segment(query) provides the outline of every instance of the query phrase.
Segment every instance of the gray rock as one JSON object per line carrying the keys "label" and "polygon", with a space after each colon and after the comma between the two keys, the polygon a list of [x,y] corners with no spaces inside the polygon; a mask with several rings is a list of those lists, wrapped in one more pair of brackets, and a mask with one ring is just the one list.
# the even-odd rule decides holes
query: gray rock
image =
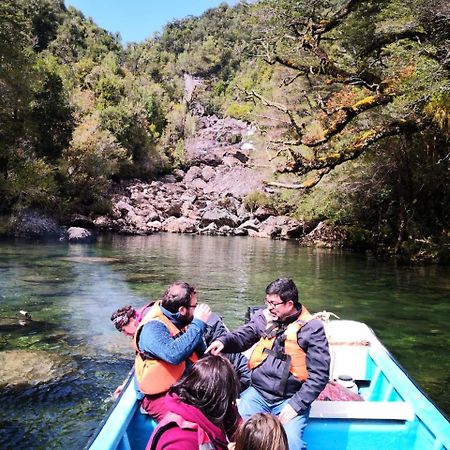
{"label": "gray rock", "polygon": [[258,207],[254,213],[252,215],[260,221],[264,221],[265,220],[274,214],[274,212],[272,209],[263,207]]}
{"label": "gray rock", "polygon": [[214,179],[208,182],[204,190],[205,193],[225,195],[229,194],[237,197],[242,198],[252,191],[263,190],[263,183],[262,183],[264,176],[262,172],[257,172],[248,167],[240,166],[231,167],[220,166]]}
{"label": "gray rock", "polygon": [[227,225],[226,225],[219,227],[217,234],[223,236],[231,235],[234,229]]}
{"label": "gray rock", "polygon": [[134,207],[124,201],[119,201],[119,202],[115,204],[113,208],[121,213],[121,215],[125,215],[130,212],[133,212],[134,214]]}
{"label": "gray rock", "polygon": [[127,224],[130,228],[130,231],[133,232],[135,231],[141,233],[145,232],[147,229],[146,222],[144,218],[130,211],[126,216],[125,219]]}
{"label": "gray rock", "polygon": [[201,220],[201,224],[205,226],[213,222],[220,227],[224,225],[229,225],[227,226],[235,227],[239,225],[239,218],[233,214],[232,214],[225,210],[217,208],[205,211],[203,215]]}
{"label": "gray rock", "polygon": [[14,235],[18,237],[33,238],[33,239],[48,238],[58,238],[63,235],[63,230],[55,220],[37,211],[29,210],[22,212],[17,216],[12,219],[11,224]]}
{"label": "gray rock", "polygon": [[203,190],[206,186],[207,183],[202,179],[200,178],[196,178],[196,179],[192,181],[191,186],[196,189],[201,190]]}
{"label": "gray rock", "polygon": [[167,208],[164,211],[165,215],[168,216],[180,217],[182,215],[181,211],[182,203],[178,202],[171,202],[173,203],[169,203]]}
{"label": "gray rock", "polygon": [[210,223],[209,225],[203,228],[199,229],[199,233],[201,234],[212,235],[216,235],[217,233],[218,228],[216,224],[214,223]]}
{"label": "gray rock", "polygon": [[237,229],[238,230],[242,229],[247,231],[250,229],[257,232],[259,231],[259,226],[260,222],[255,218],[251,219],[250,219],[241,224]]}
{"label": "gray rock", "polygon": [[160,178],[160,181],[164,183],[175,183],[178,181],[176,176],[172,174],[168,174]]}
{"label": "gray rock", "polygon": [[109,217],[105,216],[99,216],[94,220],[94,224],[97,228],[102,229],[109,229],[112,225],[111,219]]}
{"label": "gray rock", "polygon": [[95,241],[95,235],[90,231],[84,228],[78,227],[71,227],[67,230],[66,234],[68,241],[72,243],[89,243]]}
{"label": "gray rock", "polygon": [[257,236],[258,237],[274,238],[278,237],[284,239],[298,237],[303,234],[303,227],[301,223],[289,217],[285,216],[272,216],[268,218],[268,219],[261,223]]}
{"label": "gray rock", "polygon": [[207,182],[214,178],[216,174],[216,171],[210,166],[206,166],[202,168],[201,174],[202,178]]}
{"label": "gray rock", "polygon": [[239,228],[237,228],[233,230],[233,234],[236,236],[244,236],[248,235],[248,229],[237,227]]}
{"label": "gray rock", "polygon": [[159,221],[158,221],[154,220],[156,221],[147,222],[147,227],[148,231],[153,232],[158,232],[162,230],[162,223]]}
{"label": "gray rock", "polygon": [[194,179],[199,178],[202,176],[202,170],[197,166],[193,166],[189,168],[189,169],[182,180],[186,183],[191,183]]}
{"label": "gray rock", "polygon": [[168,222],[166,230],[172,233],[193,233],[197,231],[197,224],[194,220],[183,217],[180,217]]}
{"label": "gray rock", "polygon": [[185,172],[183,170],[179,169],[175,169],[173,172],[173,174],[175,177],[177,181],[179,181],[183,180],[184,176],[185,176]]}
{"label": "gray rock", "polygon": [[255,149],[255,145],[254,147],[253,143],[247,142],[243,144],[242,144],[240,148],[242,148],[240,149],[246,151],[250,150],[254,150]]}

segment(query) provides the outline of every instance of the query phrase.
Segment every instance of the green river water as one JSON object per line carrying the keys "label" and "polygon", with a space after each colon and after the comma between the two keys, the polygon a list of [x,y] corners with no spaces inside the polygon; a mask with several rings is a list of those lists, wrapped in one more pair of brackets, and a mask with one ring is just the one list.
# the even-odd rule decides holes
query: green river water
{"label": "green river water", "polygon": [[[142,237],[105,236],[93,245],[74,245],[51,243],[0,242],[0,448],[81,449],[111,404],[111,394],[133,365],[132,343],[115,330],[109,318],[114,310],[127,303],[136,306],[160,296],[169,283],[182,279],[196,285],[200,302],[206,302],[223,317],[228,326],[232,328],[241,324],[248,306],[263,304],[265,285],[281,276],[293,277],[299,288],[302,302],[313,312],[324,310],[332,311],[342,318],[365,321],[421,387],[448,416],[450,412],[449,373],[449,329],[450,267],[397,267],[393,262],[381,262],[370,256],[339,252],[300,248],[293,242],[240,238],[160,234]],[[33,320],[24,326],[19,324],[20,309],[31,313]]]}

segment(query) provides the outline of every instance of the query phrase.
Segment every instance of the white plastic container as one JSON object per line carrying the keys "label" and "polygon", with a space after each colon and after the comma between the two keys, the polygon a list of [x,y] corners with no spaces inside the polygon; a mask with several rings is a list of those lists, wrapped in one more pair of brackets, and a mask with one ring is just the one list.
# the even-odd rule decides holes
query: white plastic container
{"label": "white plastic container", "polygon": [[337,377],[336,382],[340,384],[345,387],[351,391],[355,393],[358,393],[358,388],[354,380],[350,375],[342,374]]}

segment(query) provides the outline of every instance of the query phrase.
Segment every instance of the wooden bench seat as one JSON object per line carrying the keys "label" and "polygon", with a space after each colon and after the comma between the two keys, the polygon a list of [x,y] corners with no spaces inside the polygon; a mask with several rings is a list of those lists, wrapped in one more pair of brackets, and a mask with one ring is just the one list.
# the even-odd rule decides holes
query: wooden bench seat
{"label": "wooden bench seat", "polygon": [[413,409],[408,403],[402,402],[387,402],[341,401],[316,401],[311,406],[310,418],[354,419],[381,420],[390,420],[409,421],[413,420],[415,415]]}

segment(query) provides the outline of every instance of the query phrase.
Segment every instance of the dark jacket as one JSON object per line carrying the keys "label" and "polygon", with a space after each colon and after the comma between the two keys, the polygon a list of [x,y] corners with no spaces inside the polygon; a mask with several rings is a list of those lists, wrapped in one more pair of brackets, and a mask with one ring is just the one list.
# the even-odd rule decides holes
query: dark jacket
{"label": "dark jacket", "polygon": [[[177,414],[187,421],[197,423],[208,436],[213,443],[216,450],[226,450],[228,440],[224,429],[214,424],[197,408],[182,402],[175,394],[168,394],[166,397],[166,404],[168,411]],[[182,428],[176,426],[172,426],[161,430],[161,427],[157,427],[154,431],[147,446],[147,450],[154,448],[157,450],[199,450],[198,434],[197,430]],[[158,442],[151,442],[156,439]]]}
{"label": "dark jacket", "polygon": [[[306,381],[301,382],[288,372],[289,368],[282,358],[269,354],[264,362],[251,371],[251,384],[269,403],[273,403],[290,398],[289,403],[297,413],[301,414],[307,409],[325,387],[329,379],[330,356],[328,344],[323,325],[320,320],[313,319],[304,325],[298,334],[298,344],[306,354],[308,377]],[[239,352],[247,350],[261,338],[265,332],[267,323],[262,309],[255,313],[250,321],[233,332],[219,338],[224,345],[223,352]],[[284,352],[284,345],[283,334],[279,332],[272,349],[281,356]],[[280,323],[280,331],[284,330],[288,323]],[[294,316],[291,321],[295,320],[299,316]],[[283,373],[287,377],[283,380]]]}
{"label": "dark jacket", "polygon": [[[248,361],[247,357],[240,353],[224,353],[223,356],[227,358],[231,362],[235,369],[240,381],[240,390],[241,392],[249,386],[250,382],[250,370],[248,366]],[[207,327],[204,336],[207,345],[222,336],[226,335],[229,331],[224,324],[220,316],[216,313],[212,313],[210,318],[207,323]]]}

